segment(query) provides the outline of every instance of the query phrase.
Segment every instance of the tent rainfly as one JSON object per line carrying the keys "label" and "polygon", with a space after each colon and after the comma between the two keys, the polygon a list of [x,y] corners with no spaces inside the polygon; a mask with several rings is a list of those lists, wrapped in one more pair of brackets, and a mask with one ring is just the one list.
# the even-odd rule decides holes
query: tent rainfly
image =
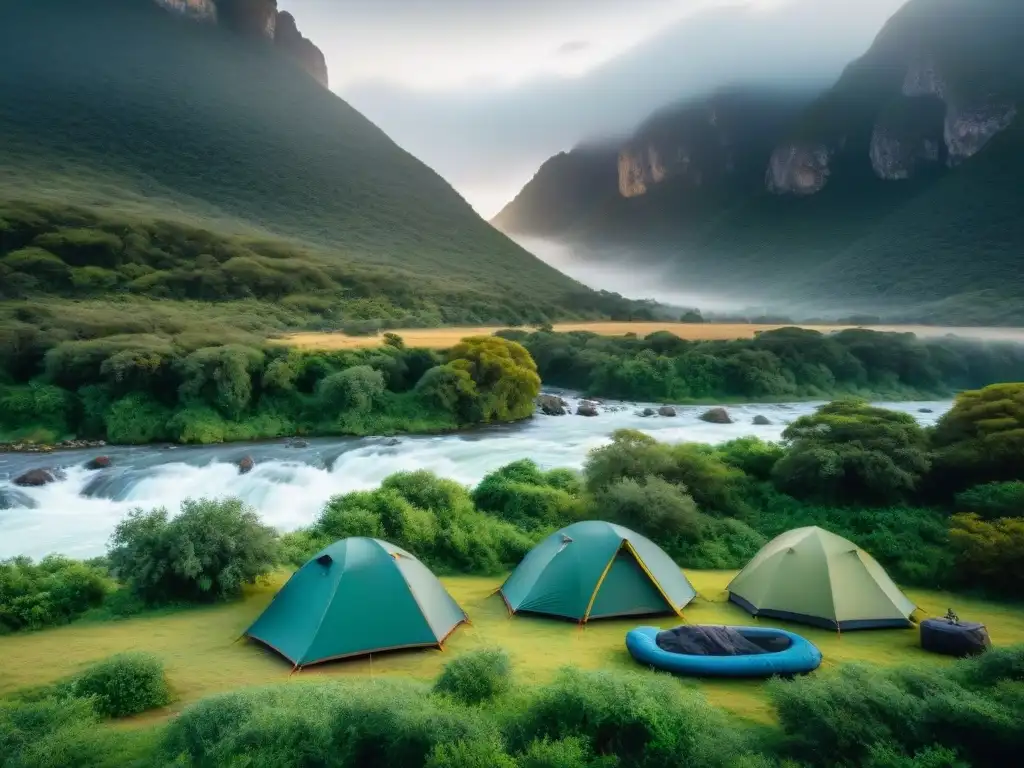
{"label": "tent rainfly", "polygon": [[594,618],[672,613],[678,614],[697,594],[676,563],[658,546],[646,538],[624,527],[600,521],[586,521],[573,524],[550,535],[529,552],[499,590],[511,614],[524,612],[554,616],[584,622]]}
{"label": "tent rainfly", "polygon": [[844,538],[818,527],[803,527],[783,533],[764,546],[728,586],[729,598],[753,615],[789,620],[837,630],[847,630],[910,626],[909,617],[917,608],[901,591],[872,556]]}
{"label": "tent rainfly", "polygon": [[326,661],[381,651],[422,647],[441,647],[444,641],[468,617],[431,571],[410,553],[389,543],[371,538],[354,537],[336,541],[316,555],[294,574],[245,634],[265,644],[299,667]]}

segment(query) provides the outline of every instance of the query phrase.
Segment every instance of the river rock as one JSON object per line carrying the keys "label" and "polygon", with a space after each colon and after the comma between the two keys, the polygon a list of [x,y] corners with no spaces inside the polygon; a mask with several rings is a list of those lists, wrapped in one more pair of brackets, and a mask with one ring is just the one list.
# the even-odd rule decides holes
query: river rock
{"label": "river rock", "polygon": [[393,447],[401,445],[401,440],[396,437],[392,437],[383,441],[383,445],[387,447]]}
{"label": "river rock", "polygon": [[703,421],[715,424],[731,424],[733,421],[727,410],[720,407],[710,409],[699,417]]}
{"label": "river rock", "polygon": [[556,395],[542,394],[536,398],[536,404],[544,415],[557,416],[566,415],[566,401]]}
{"label": "river rock", "polygon": [[639,414],[639,415],[643,417],[650,417],[654,416],[656,412],[653,408],[648,407],[643,409]]}
{"label": "river rock", "polygon": [[933,409],[927,408],[922,408],[918,409],[919,414],[920,413],[927,414],[934,413]]}
{"label": "river rock", "polygon": [[85,463],[85,469],[92,471],[100,470],[109,468],[112,464],[112,462],[110,458],[106,456],[98,456]]}
{"label": "river rock", "polygon": [[599,413],[596,407],[593,403],[588,403],[584,402],[579,404],[576,411],[576,415],[587,417],[595,417],[599,415]]}
{"label": "river rock", "polygon": [[674,407],[670,406],[663,406],[658,409],[658,415],[664,417],[676,417],[677,413]]}
{"label": "river rock", "polygon": [[308,441],[301,439],[293,439],[288,442],[288,447],[295,448],[308,448],[310,444]]}
{"label": "river rock", "polygon": [[760,426],[767,426],[773,423],[766,417],[762,415],[758,415],[753,418],[753,424]]}
{"label": "river rock", "polygon": [[22,487],[40,487],[54,482],[59,479],[61,472],[48,468],[37,468],[26,472],[14,479],[13,483],[17,486]]}
{"label": "river rock", "polygon": [[255,463],[251,456],[246,456],[237,462],[239,474],[246,474],[252,471],[255,467]]}

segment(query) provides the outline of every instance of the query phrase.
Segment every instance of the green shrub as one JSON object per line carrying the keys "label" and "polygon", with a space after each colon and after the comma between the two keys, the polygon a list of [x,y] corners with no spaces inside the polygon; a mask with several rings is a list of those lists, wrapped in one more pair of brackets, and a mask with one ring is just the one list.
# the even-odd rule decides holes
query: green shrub
{"label": "green shrub", "polygon": [[555,740],[543,739],[533,741],[519,758],[518,763],[521,768],[588,768],[593,765],[591,752],[588,742],[576,735]]}
{"label": "green shrub", "polygon": [[774,466],[772,475],[779,488],[796,496],[846,504],[859,503],[882,505],[908,500],[917,493],[922,476],[930,469],[930,459],[926,434],[911,415],[874,407],[858,400],[843,400],[821,406],[814,415],[799,418],[783,432],[787,450]]}
{"label": "green shrub", "polygon": [[367,365],[359,365],[340,372],[331,374],[323,379],[318,386],[318,395],[324,407],[333,411],[354,411],[358,413],[364,413],[370,410],[383,394],[385,388],[383,374]]}
{"label": "green shrub", "polygon": [[507,736],[512,752],[524,752],[535,742],[577,736],[597,756],[617,756],[621,764],[645,768],[733,766],[745,751],[743,739],[721,712],[709,707],[698,691],[681,688],[673,678],[632,673],[588,672],[567,668],[552,683],[533,692],[511,718],[507,727]]}
{"label": "green shrub", "polygon": [[76,696],[93,698],[94,706],[99,714],[109,717],[126,717],[167,705],[171,699],[169,687],[165,676],[163,662],[158,658],[150,654],[136,652],[116,655],[94,665],[77,677],[73,684],[73,690]]}
{"label": "green shrub", "polygon": [[1024,482],[1020,481],[996,482],[976,486],[956,495],[955,506],[959,512],[974,513],[987,520],[1014,517],[1024,517]]}
{"label": "green shrub", "polygon": [[98,717],[91,700],[50,696],[34,701],[0,700],[0,762],[7,768],[95,768],[111,756],[110,736],[100,726]]}
{"label": "green shrub", "polygon": [[569,470],[556,470],[549,473],[543,473],[532,460],[524,459],[505,466],[485,476],[473,491],[472,498],[478,508],[524,528],[547,527],[560,527],[580,519],[585,515],[584,501],[581,497],[581,484],[577,476]]}
{"label": "green shrub", "polygon": [[178,601],[205,602],[240,596],[243,585],[252,583],[272,569],[278,558],[276,534],[273,529],[262,525],[256,513],[237,499],[211,500],[183,501],[180,514],[171,520],[165,508],[147,512],[136,510],[118,525],[112,537],[109,558],[113,572],[150,605]]}
{"label": "green shrub", "polygon": [[36,564],[24,557],[0,561],[0,633],[39,628],[67,623],[88,610],[101,604],[112,586],[102,569],[52,554]]}
{"label": "green shrub", "polygon": [[674,485],[656,476],[649,476],[640,480],[625,478],[612,484],[595,494],[594,501],[595,514],[600,519],[618,523],[660,541],[694,541],[699,538],[701,518],[693,499],[688,495],[684,487]]}
{"label": "green shrub", "polygon": [[956,559],[958,577],[963,583],[981,587],[1010,596],[1020,596],[1024,587],[1024,518],[1001,519],[987,522],[972,514],[959,514],[952,518],[949,532],[951,547]]}
{"label": "green shrub", "polygon": [[451,744],[442,743],[434,747],[425,763],[425,768],[518,768],[518,762],[505,753],[499,742],[495,740],[479,740],[475,741],[462,741]]}
{"label": "green shrub", "polygon": [[331,765],[347,768],[396,765],[421,768],[434,759],[434,765],[457,765],[455,755],[500,757],[498,732],[484,715],[440,697],[431,697],[423,686],[393,681],[378,681],[361,684],[322,682],[249,689],[205,699],[185,709],[168,727],[162,751],[169,760],[198,765],[224,765],[241,764],[269,768],[286,765]]}
{"label": "green shrub", "polygon": [[434,685],[434,692],[451,696],[464,704],[476,705],[500,696],[507,692],[511,685],[512,665],[508,655],[503,649],[482,649],[465,653],[445,665],[444,669]]}

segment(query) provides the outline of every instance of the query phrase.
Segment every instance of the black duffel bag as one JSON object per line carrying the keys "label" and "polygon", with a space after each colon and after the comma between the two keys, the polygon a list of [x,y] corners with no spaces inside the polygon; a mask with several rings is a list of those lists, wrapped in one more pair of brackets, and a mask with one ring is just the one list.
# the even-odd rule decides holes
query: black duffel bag
{"label": "black duffel bag", "polygon": [[932,618],[921,621],[920,628],[921,646],[924,650],[945,655],[962,657],[980,654],[992,645],[986,627],[982,624],[974,622],[951,622],[946,619]]}

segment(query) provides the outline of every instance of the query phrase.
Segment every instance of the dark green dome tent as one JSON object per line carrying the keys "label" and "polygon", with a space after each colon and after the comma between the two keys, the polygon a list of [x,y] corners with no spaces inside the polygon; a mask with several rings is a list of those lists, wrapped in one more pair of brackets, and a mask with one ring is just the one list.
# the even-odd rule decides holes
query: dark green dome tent
{"label": "dark green dome tent", "polygon": [[549,615],[584,622],[592,618],[677,613],[697,595],[676,563],[658,546],[646,538],[624,527],[601,521],[586,521],[573,524],[547,537],[529,552],[499,590],[511,613],[524,612]]}
{"label": "dark green dome tent", "polygon": [[438,647],[468,617],[431,571],[411,554],[396,546],[377,539],[354,537],[337,541],[320,552],[294,574],[245,634],[265,644],[299,667],[330,660],[388,650],[433,646]]}
{"label": "dark green dome tent", "polygon": [[910,626],[909,618],[916,607],[901,591],[872,556],[844,538],[814,526],[795,529],[780,535],[764,546],[728,586],[730,599],[755,616],[765,616],[839,630]]}

